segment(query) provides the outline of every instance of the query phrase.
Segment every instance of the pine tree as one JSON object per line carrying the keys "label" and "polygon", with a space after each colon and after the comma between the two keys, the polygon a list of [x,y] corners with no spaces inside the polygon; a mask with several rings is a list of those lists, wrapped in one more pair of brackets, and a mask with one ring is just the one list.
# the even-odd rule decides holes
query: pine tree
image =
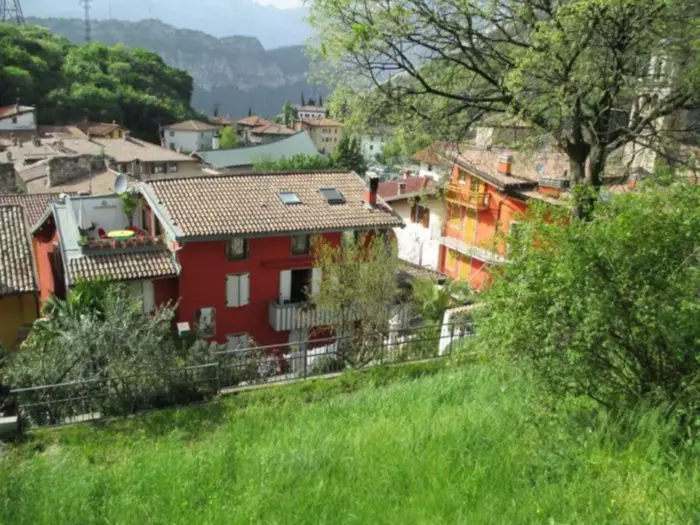
{"label": "pine tree", "polygon": [[305,100],[304,94],[302,90],[301,97],[301,104],[302,106],[306,105]]}
{"label": "pine tree", "polygon": [[323,99],[321,95],[319,95],[319,107],[323,107]]}
{"label": "pine tree", "polygon": [[355,171],[359,176],[364,176],[366,171],[366,163],[360,149],[359,141],[355,138],[351,139],[348,134],[342,134],[333,156],[333,163],[336,168]]}
{"label": "pine tree", "polygon": [[251,117],[253,113],[252,112],[252,107],[249,107],[248,113],[248,117]]}

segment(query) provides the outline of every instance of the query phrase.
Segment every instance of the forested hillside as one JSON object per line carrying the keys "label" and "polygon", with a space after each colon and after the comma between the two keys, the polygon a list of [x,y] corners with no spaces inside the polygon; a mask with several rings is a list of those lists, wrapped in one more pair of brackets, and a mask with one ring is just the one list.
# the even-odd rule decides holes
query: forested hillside
{"label": "forested hillside", "polygon": [[[309,83],[306,78],[310,63],[303,46],[299,45],[266,50],[257,38],[244,36],[232,36],[217,38],[204,32],[177,28],[157,20],[149,19],[136,22],[116,20],[94,21],[92,29],[93,40],[109,45],[120,43],[134,47],[142,47],[158,54],[169,66],[188,71],[194,80],[192,105],[198,110],[210,114],[217,103],[222,113],[234,116],[244,116],[250,108],[256,113],[271,117],[277,114],[286,100],[299,101],[302,91],[308,96],[326,95],[329,90]],[[29,20],[45,27],[77,44],[84,42],[84,23],[81,19],[37,18]]]}
{"label": "forested hillside", "polygon": [[110,122],[114,120],[132,130],[136,136],[153,139],[158,138],[158,125],[196,116],[190,105],[193,89],[193,79],[187,72],[170,67],[155,53],[142,49],[131,49],[123,45],[109,46],[94,42],[87,45],[76,46],[45,28],[31,25],[21,27],[0,23],[0,105],[13,104],[18,98],[22,104],[37,105],[40,124],[60,124],[84,119]]}

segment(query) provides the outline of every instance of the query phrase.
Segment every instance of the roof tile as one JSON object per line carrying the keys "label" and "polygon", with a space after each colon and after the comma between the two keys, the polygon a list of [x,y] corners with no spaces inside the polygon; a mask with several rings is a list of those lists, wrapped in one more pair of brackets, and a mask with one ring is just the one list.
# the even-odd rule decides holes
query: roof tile
{"label": "roof tile", "polygon": [[18,205],[1,205],[0,210],[0,297],[8,295],[37,292],[37,287],[33,264],[33,254],[25,220],[24,209]]}
{"label": "roof tile", "polygon": [[[302,172],[295,173],[244,174],[157,181],[153,181],[146,184],[166,213],[185,237],[229,235],[259,235],[311,231],[383,228],[403,225],[401,219],[382,201],[375,207],[369,207],[364,202],[365,184],[355,172]],[[335,188],[344,196],[345,204],[329,204],[320,192],[320,188]],[[295,192],[302,203],[291,205],[284,205],[279,198],[279,192]]]}
{"label": "roof tile", "polygon": [[[28,225],[31,227],[35,226],[47,210],[49,203],[58,199],[61,193],[55,192],[51,193],[21,194],[0,194],[0,205],[18,205],[22,207],[24,211]],[[68,195],[73,196],[78,194],[71,192],[64,192]]]}
{"label": "roof tile", "polygon": [[178,275],[178,268],[170,251],[166,249],[153,251],[99,254],[97,255],[86,255],[69,260],[69,269],[70,281],[75,282],[82,279],[107,279],[123,281],[169,277]]}

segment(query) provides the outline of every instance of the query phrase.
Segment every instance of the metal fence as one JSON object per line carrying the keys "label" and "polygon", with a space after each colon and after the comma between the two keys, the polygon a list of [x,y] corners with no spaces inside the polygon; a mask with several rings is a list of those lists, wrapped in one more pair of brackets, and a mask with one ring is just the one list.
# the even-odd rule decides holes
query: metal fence
{"label": "metal fence", "polygon": [[338,373],[349,368],[359,368],[429,359],[448,355],[458,343],[474,335],[470,323],[453,323],[448,325],[421,326],[370,334],[363,337],[337,336],[286,344],[232,349],[219,348],[212,353],[210,361],[201,365],[121,377],[99,377],[89,380],[15,389],[11,391],[20,414],[34,426],[51,426],[128,415],[143,411],[204,401],[222,392],[286,381],[295,381]]}

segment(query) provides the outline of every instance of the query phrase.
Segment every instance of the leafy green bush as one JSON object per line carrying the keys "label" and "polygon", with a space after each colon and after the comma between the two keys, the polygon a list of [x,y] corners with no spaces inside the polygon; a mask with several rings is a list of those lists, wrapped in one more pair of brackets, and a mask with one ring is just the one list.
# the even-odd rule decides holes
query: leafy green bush
{"label": "leafy green bush", "polygon": [[589,221],[569,220],[564,210],[540,209],[525,223],[518,238],[509,239],[512,263],[502,267],[486,297],[489,306],[479,321],[479,338],[482,348],[491,353],[500,349],[530,361],[555,392],[570,392],[591,398],[611,409],[622,410],[641,401],[667,405],[669,413],[680,413],[684,421],[692,420],[700,407],[700,203],[700,187],[677,183],[664,187],[652,184],[637,192],[615,196],[597,205]]}

